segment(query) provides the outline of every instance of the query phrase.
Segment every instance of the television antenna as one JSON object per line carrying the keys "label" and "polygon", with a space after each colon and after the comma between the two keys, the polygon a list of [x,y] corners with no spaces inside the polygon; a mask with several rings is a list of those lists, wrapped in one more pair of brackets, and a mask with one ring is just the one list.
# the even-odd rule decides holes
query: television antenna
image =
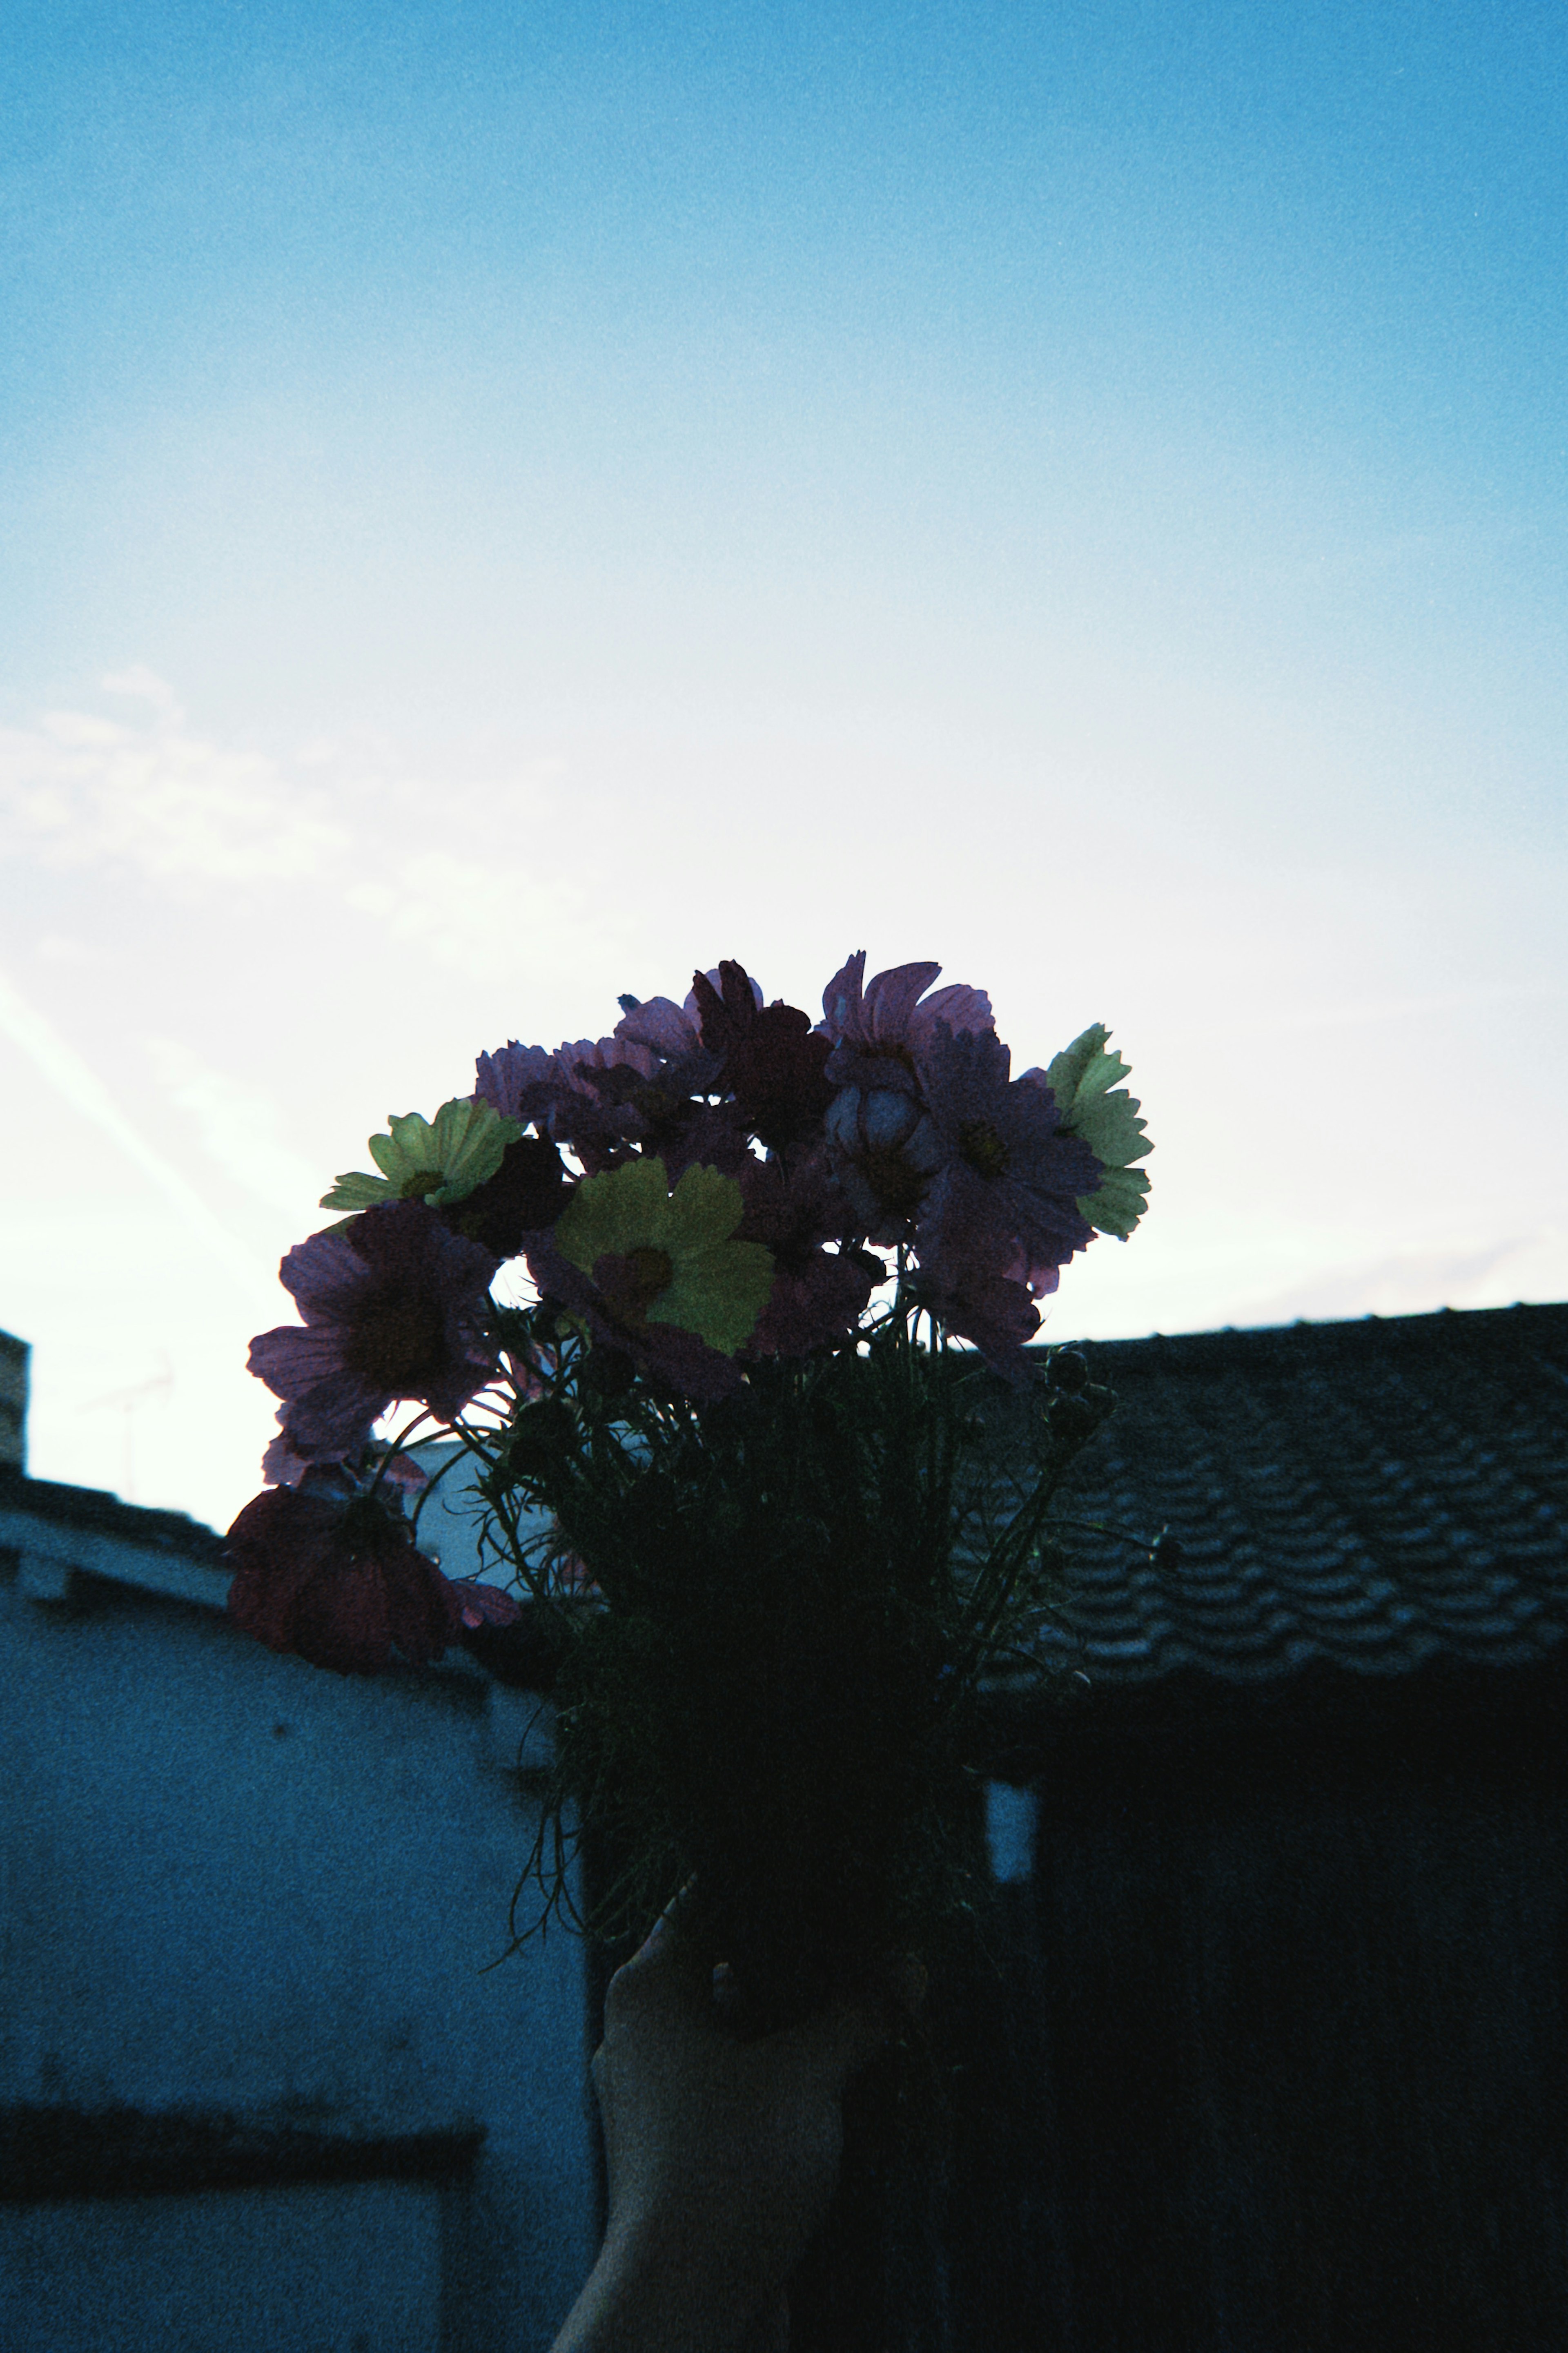
{"label": "television antenna", "polygon": [[175,1386],[173,1366],[166,1354],[161,1353],[161,1371],[148,1379],[104,1395],[86,1404],[80,1410],[118,1409],[123,1416],[121,1433],[121,1477],[120,1491],[122,1501],[135,1503],[135,1444],[137,1414],[154,1399],[166,1406]]}

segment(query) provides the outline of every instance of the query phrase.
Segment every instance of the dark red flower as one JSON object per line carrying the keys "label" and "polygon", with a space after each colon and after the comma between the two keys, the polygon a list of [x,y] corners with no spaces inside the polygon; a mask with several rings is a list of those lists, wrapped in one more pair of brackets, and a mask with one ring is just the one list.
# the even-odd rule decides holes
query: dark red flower
{"label": "dark red flower", "polygon": [[693,975],[693,996],[701,1014],[702,1046],[720,1057],[719,1085],[732,1093],[752,1131],[772,1150],[781,1150],[817,1132],[835,1091],[823,1075],[833,1046],[828,1037],[814,1031],[808,1014],[780,1000],[764,1007],[757,1005],[755,986],[740,964],[726,961],[719,965],[720,989],[700,974]]}
{"label": "dark red flower", "polygon": [[439,1212],[453,1229],[481,1245],[500,1260],[520,1253],[526,1234],[552,1226],[567,1199],[568,1176],[558,1147],[549,1140],[525,1135],[506,1145],[500,1169],[464,1198]]}
{"label": "dark red flower", "polygon": [[226,1535],[226,1556],[235,1567],[228,1599],[229,1615],[269,1648],[344,1673],[372,1673],[385,1668],[394,1646],[416,1665],[438,1657],[458,1633],[461,1604],[452,1587],[416,1547],[412,1527],[394,1504],[363,1488],[342,1470],[312,1465],[297,1486],[270,1488],[243,1508]]}
{"label": "dark red flower", "polygon": [[721,960],[717,968],[719,986],[703,973],[694,973],[691,997],[700,1022],[700,1043],[706,1051],[722,1060],[747,1034],[760,1011],[760,990],[741,964],[732,960]]}

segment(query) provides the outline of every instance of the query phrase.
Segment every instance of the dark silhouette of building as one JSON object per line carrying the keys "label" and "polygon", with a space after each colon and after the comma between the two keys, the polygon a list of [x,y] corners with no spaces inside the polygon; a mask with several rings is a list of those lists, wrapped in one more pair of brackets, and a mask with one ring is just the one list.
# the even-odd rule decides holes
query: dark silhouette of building
{"label": "dark silhouette of building", "polygon": [[1062,1510],[1073,1520],[1071,1588],[1054,1655],[1090,1678],[1077,1709],[1047,1707],[1025,1682],[995,1695],[985,1768],[1034,1793],[1035,1871],[996,1893],[1005,1968],[948,1990],[936,2023],[963,2058],[942,2299],[905,2337],[992,2353],[1558,2353],[1568,2342],[1568,1306],[1521,1308],[1100,1345],[1084,1352],[1119,1406],[1081,1458]]}

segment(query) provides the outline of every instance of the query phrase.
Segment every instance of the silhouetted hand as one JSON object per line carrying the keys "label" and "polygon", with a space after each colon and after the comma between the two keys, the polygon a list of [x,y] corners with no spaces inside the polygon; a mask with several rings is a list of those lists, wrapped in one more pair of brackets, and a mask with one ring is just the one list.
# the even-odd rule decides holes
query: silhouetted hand
{"label": "silhouetted hand", "polygon": [[734,2031],[741,1999],[726,1969],[709,1974],[680,1937],[679,1897],[637,1954],[610,1980],[604,2041],[592,2064],[605,2134],[610,2212],[604,2250],[553,2353],[784,2353],[788,2344],[787,2281],[825,2218],[837,2183],[842,2147],[841,2098],[847,2081],[889,2039],[895,2000],[911,2010],[923,1994],[924,1972],[915,1961],[889,1972],[886,1990],[858,2004],[839,2000],[797,2027],[746,2041]]}

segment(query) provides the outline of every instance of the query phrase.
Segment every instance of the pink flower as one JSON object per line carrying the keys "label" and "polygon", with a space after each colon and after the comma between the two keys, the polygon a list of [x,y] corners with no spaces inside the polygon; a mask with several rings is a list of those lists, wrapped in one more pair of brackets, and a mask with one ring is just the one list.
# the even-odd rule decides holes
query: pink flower
{"label": "pink flower", "polygon": [[227,1533],[226,1554],[234,1567],[227,1609],[237,1622],[268,1647],[344,1673],[371,1673],[386,1666],[394,1646],[416,1665],[439,1656],[457,1634],[461,1610],[453,1588],[416,1547],[411,1526],[381,1493],[369,1493],[342,1470],[312,1464],[297,1486],[270,1488],[244,1507]]}
{"label": "pink flower", "polygon": [[363,1441],[371,1426],[397,1399],[417,1400],[449,1419],[476,1394],[494,1368],[494,1351],[482,1335],[488,1292],[498,1261],[481,1244],[451,1232],[440,1215],[416,1201],[400,1201],[371,1208],[341,1228],[317,1234],[285,1256],[279,1273],[304,1316],[303,1327],[280,1327],[252,1340],[248,1367],[285,1401],[284,1427],[297,1457],[318,1460],[325,1452],[348,1453]]}
{"label": "pink flower", "polygon": [[485,1626],[503,1626],[514,1623],[521,1617],[521,1606],[513,1598],[493,1585],[471,1579],[451,1580],[450,1589],[458,1603],[461,1626],[470,1630]]}
{"label": "pink flower", "polygon": [[990,1001],[984,992],[953,984],[920,1001],[942,967],[939,964],[920,962],[883,971],[862,989],[866,953],[861,950],[849,958],[824,992],[822,1029],[836,1048],[827,1072],[834,1084],[852,1083],[866,1088],[911,1083],[914,1063],[921,1050],[933,1042],[937,1023],[945,1023],[953,1033],[990,1031],[995,1027]]}
{"label": "pink flower", "polygon": [[966,1250],[921,1260],[914,1286],[921,1301],[953,1336],[972,1341],[993,1368],[1016,1380],[1026,1364],[1020,1352],[1037,1332],[1040,1319],[1028,1286],[1017,1275],[1018,1253],[979,1239]]}

